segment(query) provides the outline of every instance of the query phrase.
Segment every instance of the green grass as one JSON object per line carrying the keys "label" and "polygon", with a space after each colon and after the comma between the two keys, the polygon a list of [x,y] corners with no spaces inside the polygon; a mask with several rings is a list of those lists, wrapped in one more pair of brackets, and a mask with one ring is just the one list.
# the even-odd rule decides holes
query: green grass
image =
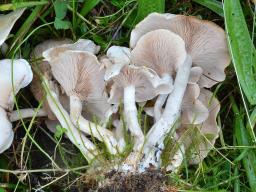
{"label": "green grass", "polygon": [[[80,38],[86,38],[91,39],[101,46],[101,52],[105,51],[111,44],[128,46],[130,32],[135,24],[150,12],[154,11],[178,14],[195,15],[215,22],[224,28],[226,23],[227,34],[233,62],[226,71],[227,77],[225,81],[217,87],[211,88],[221,102],[221,110],[219,114],[218,122],[222,129],[220,137],[207,158],[198,166],[189,166],[185,164],[178,174],[168,174],[171,183],[179,187],[180,191],[227,191],[244,192],[255,191],[256,185],[256,151],[255,134],[256,110],[254,106],[256,102],[255,61],[254,33],[255,21],[255,5],[249,1],[241,1],[241,7],[238,0],[224,0],[224,10],[221,1],[211,0],[198,1],[182,0],[156,0],[152,1],[138,0],[99,0],[69,1],[60,6],[54,1],[42,1],[21,2],[17,1],[0,3],[0,11],[6,11],[21,7],[26,7],[26,11],[16,24],[7,42],[10,45],[7,56],[12,59],[16,54],[21,54],[24,58],[29,60],[29,55],[35,45],[49,38],[63,38],[67,37],[76,40]],[[34,118],[16,123],[14,127],[16,138],[12,148],[0,155],[0,192],[13,191],[23,191],[35,189],[42,189],[46,191],[66,191],[87,189],[83,175],[88,168],[88,166],[83,157],[73,145],[60,134],[58,138],[46,130],[44,125],[38,120]],[[37,104],[26,88],[17,98],[16,106],[32,106],[40,108],[41,103]],[[30,102],[25,102],[25,98]]]}

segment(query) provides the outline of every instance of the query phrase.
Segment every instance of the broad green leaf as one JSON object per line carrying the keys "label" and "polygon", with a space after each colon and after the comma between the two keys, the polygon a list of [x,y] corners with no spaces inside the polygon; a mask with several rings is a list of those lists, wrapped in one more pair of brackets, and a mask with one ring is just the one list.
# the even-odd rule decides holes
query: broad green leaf
{"label": "broad green leaf", "polygon": [[224,13],[225,19],[226,29],[228,36],[228,42],[231,54],[232,59],[235,69],[238,80],[248,100],[252,105],[256,104],[256,84],[254,71],[255,71],[256,60],[255,56],[256,56],[255,48],[251,39],[243,13],[243,11],[239,0],[224,0]]}
{"label": "broad green leaf", "polygon": [[58,30],[60,29],[64,29],[65,30],[70,28],[71,26],[71,22],[70,21],[62,20],[56,17],[54,23],[54,27]]}
{"label": "broad green leaf", "polygon": [[223,11],[223,7],[222,3],[216,0],[192,0],[195,2],[208,8],[219,15],[223,17],[224,16]]}
{"label": "broad green leaf", "polygon": [[149,14],[153,12],[157,12],[161,13],[165,12],[165,0],[138,0],[138,4],[137,17],[137,22],[143,19]]}
{"label": "broad green leaf", "polygon": [[58,126],[57,124],[56,129],[54,136],[56,139],[61,139],[59,138],[63,136],[62,135],[68,130],[64,128],[59,125]]}
{"label": "broad green leaf", "polygon": [[65,18],[67,11],[67,2],[62,0],[57,0],[53,3],[56,16],[56,18],[60,19],[61,20]]}

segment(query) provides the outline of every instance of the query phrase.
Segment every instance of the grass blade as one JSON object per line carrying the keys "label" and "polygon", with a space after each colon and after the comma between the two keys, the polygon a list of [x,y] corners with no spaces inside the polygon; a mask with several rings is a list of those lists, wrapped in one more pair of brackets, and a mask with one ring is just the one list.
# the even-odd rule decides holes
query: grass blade
{"label": "grass blade", "polygon": [[256,60],[255,56],[256,56],[255,48],[251,39],[243,13],[242,7],[241,6],[239,0],[225,0],[224,3],[224,12],[226,28],[228,35],[228,41],[232,58],[234,65],[239,85],[241,86],[247,98],[252,105],[256,104],[256,83],[254,75]]}
{"label": "grass blade", "polygon": [[[248,132],[244,125],[243,119],[243,111],[240,111],[237,106],[234,100],[235,99],[231,97],[232,109],[235,115],[235,124],[234,122],[235,135],[238,147],[239,146],[252,146],[251,141],[252,140],[249,133]],[[256,187],[256,163],[255,165],[256,160],[256,156],[255,149],[252,149],[248,147],[249,148],[242,149],[241,152],[242,154],[246,149],[247,151],[244,155],[244,156],[242,160],[243,165],[246,171],[246,173],[250,187],[252,187],[251,188],[253,192]]]}
{"label": "grass blade", "polygon": [[206,7],[222,17],[224,16],[223,9],[223,4],[220,2],[216,0],[192,0],[195,2],[201,5]]}
{"label": "grass blade", "polygon": [[28,2],[18,2],[7,4],[0,5],[0,11],[4,11],[13,10],[24,8],[35,6],[48,4],[50,2],[46,1],[32,1]]}

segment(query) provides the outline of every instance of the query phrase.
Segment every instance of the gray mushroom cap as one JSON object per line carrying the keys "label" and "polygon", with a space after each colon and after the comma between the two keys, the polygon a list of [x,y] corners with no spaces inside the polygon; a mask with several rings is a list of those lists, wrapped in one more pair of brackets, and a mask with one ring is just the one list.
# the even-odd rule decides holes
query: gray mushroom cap
{"label": "gray mushroom cap", "polygon": [[193,63],[193,66],[200,66],[203,70],[203,74],[200,79],[199,84],[202,87],[206,87],[208,88],[219,82],[224,80],[225,76],[224,69],[228,66],[230,62],[230,58],[227,45],[225,31],[220,27],[214,23],[209,21],[204,21],[197,18],[196,17],[179,15],[167,14],[152,13],[139,23],[131,33],[130,44],[131,48],[135,48],[139,40],[139,39],[149,32],[159,29],[164,29],[169,30],[175,33],[181,37],[185,41],[187,53],[191,55]]}
{"label": "gray mushroom cap", "polygon": [[22,14],[23,13],[25,9],[18,9],[18,10],[11,12],[8,14],[4,15],[0,15],[0,46],[2,45],[7,38],[11,30],[15,23]]}
{"label": "gray mushroom cap", "polygon": [[158,75],[152,70],[148,68],[144,67],[138,67],[131,65],[126,65],[121,69],[120,73],[112,78],[113,82],[111,89],[110,94],[109,102],[113,104],[118,104],[123,97],[124,88],[128,86],[134,86],[135,88],[135,98],[136,102],[143,102],[151,99],[160,94],[167,94],[171,92],[172,88],[172,86],[168,83],[167,83],[160,79]]}

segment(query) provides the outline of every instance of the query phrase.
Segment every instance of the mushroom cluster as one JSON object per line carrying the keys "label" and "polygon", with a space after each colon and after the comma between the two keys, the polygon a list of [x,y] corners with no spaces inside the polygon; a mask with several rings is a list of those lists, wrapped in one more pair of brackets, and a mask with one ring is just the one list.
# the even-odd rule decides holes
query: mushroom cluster
{"label": "mushroom cluster", "polygon": [[[22,59],[4,59],[0,61],[0,114],[0,154],[6,150],[11,146],[14,136],[11,122],[15,121],[23,117],[31,117],[35,113],[33,109],[25,109],[14,111],[13,110],[15,102],[15,96],[19,91],[21,89],[25,87],[32,81],[33,75],[31,68],[29,64],[26,60]],[[0,15],[0,44],[1,50],[4,54],[8,46],[4,43],[8,36],[17,19],[21,16],[25,9],[20,9],[5,15]],[[40,112],[40,115],[44,115],[44,114]]]}
{"label": "mushroom cluster", "polygon": [[[163,151],[167,148],[174,148],[165,169],[174,171],[181,166],[184,155],[190,154],[187,158],[191,164],[197,164],[205,158],[217,139],[219,130],[216,119],[220,106],[218,101],[209,88],[225,79],[224,71],[230,62],[230,58],[226,42],[226,35],[223,29],[209,21],[203,21],[195,17],[179,15],[151,13],[132,30],[130,40],[130,47],[111,46],[104,55],[98,55],[100,47],[90,40],[86,39],[80,39],[74,43],[69,39],[57,40],[48,40],[36,46],[31,56],[36,61],[33,66],[35,74],[31,86],[31,90],[38,102],[44,100],[42,112],[47,116],[45,122],[49,129],[53,130],[58,123],[66,129],[65,134],[78,148],[90,163],[102,151],[92,142],[92,138],[103,143],[110,154],[117,155],[123,152],[127,153],[126,149],[132,145],[132,149],[118,168],[122,171],[144,171],[150,167],[161,168],[163,164],[161,158]],[[143,116],[151,116],[152,127],[148,130],[142,130]],[[175,145],[171,146],[166,144],[166,139],[171,139]],[[0,106],[7,110],[8,105],[3,105],[0,97]],[[18,88],[24,87],[30,81],[27,81]],[[111,123],[112,131],[106,127]],[[131,140],[127,140],[126,135],[130,135]],[[141,113],[137,113],[139,105]]]}

